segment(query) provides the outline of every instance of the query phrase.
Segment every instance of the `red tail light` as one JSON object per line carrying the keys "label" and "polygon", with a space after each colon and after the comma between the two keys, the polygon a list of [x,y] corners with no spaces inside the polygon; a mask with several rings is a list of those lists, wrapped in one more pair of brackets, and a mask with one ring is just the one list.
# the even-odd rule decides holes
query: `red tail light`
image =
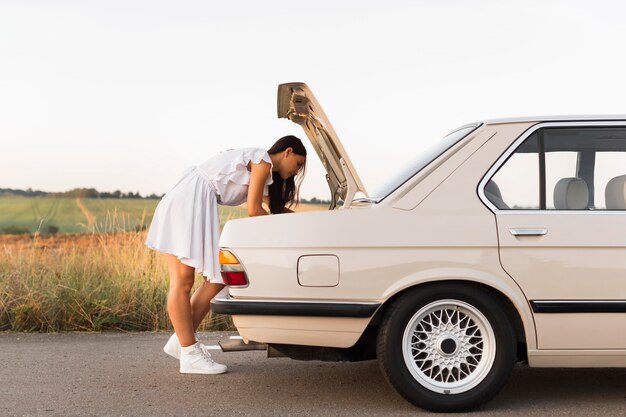
{"label": "red tail light", "polygon": [[219,255],[219,259],[221,266],[221,274],[225,284],[231,286],[243,286],[248,285],[248,282],[246,274],[240,262],[233,253],[225,249],[221,249]]}
{"label": "red tail light", "polygon": [[248,284],[247,279],[245,272],[241,271],[223,271],[222,269],[221,274],[225,284],[231,286],[244,286]]}

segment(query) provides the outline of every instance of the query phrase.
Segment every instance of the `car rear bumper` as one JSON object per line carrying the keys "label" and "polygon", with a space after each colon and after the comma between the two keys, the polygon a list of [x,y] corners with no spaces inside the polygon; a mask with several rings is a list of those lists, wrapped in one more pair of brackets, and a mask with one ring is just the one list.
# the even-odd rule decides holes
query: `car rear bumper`
{"label": "car rear bumper", "polygon": [[228,288],[224,288],[211,302],[211,310],[216,313],[234,315],[261,315],[284,316],[329,317],[341,317],[364,318],[372,317],[382,303],[378,302],[358,301],[345,302],[325,301],[297,300],[266,300],[244,299],[235,299],[231,298],[228,292]]}

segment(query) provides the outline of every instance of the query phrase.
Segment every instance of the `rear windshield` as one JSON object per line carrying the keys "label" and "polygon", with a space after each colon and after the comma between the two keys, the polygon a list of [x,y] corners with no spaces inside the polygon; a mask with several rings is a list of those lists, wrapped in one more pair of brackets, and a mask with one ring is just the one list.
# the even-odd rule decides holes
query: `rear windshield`
{"label": "rear windshield", "polygon": [[370,198],[377,202],[381,201],[412,177],[418,173],[429,164],[446,151],[452,147],[477,128],[481,124],[473,124],[459,128],[445,136],[442,140],[436,142],[419,154],[417,158],[395,174],[385,183],[370,193]]}

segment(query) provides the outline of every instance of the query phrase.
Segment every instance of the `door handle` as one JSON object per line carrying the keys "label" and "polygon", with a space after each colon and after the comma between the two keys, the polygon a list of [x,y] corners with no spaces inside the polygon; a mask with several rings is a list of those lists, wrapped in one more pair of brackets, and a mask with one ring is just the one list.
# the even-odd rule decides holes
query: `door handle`
{"label": "door handle", "polygon": [[547,228],[517,228],[513,229],[509,229],[510,233],[515,236],[541,236],[546,235],[548,231]]}

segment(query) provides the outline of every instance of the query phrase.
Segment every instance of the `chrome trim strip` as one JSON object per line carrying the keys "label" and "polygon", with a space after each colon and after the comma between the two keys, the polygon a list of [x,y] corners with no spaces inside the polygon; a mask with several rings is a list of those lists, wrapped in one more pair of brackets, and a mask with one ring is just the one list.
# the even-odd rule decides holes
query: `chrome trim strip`
{"label": "chrome trim strip", "polygon": [[582,121],[582,122],[589,121],[611,121],[622,120],[626,121],[626,115],[619,114],[617,115],[556,115],[536,116],[518,117],[500,118],[483,120],[482,122],[486,124],[503,124],[508,123],[531,122],[559,122]]}
{"label": "chrome trim strip", "polygon": [[552,215],[556,214],[563,215],[600,215],[613,214],[611,215],[619,214],[626,215],[626,210],[548,210],[530,209],[525,210],[499,210],[497,214],[505,216],[506,215],[535,215],[539,213],[543,215]]}
{"label": "chrome trim strip", "polygon": [[573,212],[577,214],[586,213],[595,213],[602,212],[602,214],[609,212],[625,212],[618,210],[541,210],[537,209],[519,210],[501,210],[494,206],[484,193],[484,189],[488,181],[494,176],[497,171],[515,151],[523,141],[539,129],[550,127],[587,127],[610,126],[621,126],[626,127],[626,120],[620,121],[588,121],[566,122],[545,122],[536,124],[532,126],[513,142],[496,161],[482,178],[478,186],[478,195],[482,202],[493,212],[498,215],[514,211],[518,214],[529,212],[529,214],[546,214],[558,212],[559,214]]}
{"label": "chrome trim strip", "polygon": [[531,300],[530,303],[534,313],[626,313],[626,300]]}

